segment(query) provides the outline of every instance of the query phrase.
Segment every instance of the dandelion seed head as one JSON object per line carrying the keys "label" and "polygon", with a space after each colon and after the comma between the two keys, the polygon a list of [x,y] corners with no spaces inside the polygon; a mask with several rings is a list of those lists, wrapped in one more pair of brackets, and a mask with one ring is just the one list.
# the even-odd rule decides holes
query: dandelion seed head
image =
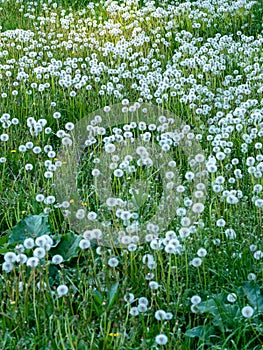
{"label": "dandelion seed head", "polygon": [[108,260],[108,265],[113,268],[117,267],[119,263],[119,260],[117,258],[113,257]]}
{"label": "dandelion seed head", "polygon": [[243,317],[247,318],[251,318],[252,317],[254,313],[254,309],[250,306],[246,306],[244,307],[243,307],[241,311],[243,316]]}
{"label": "dandelion seed head", "polygon": [[191,261],[191,265],[195,267],[197,267],[201,266],[202,262],[202,259],[200,258],[195,258]]}
{"label": "dandelion seed head", "polygon": [[39,259],[41,259],[45,257],[46,253],[45,249],[40,247],[39,247],[35,249],[34,248],[33,255],[33,256]]}
{"label": "dandelion seed head", "polygon": [[235,293],[231,293],[227,295],[227,300],[232,303],[234,303],[237,299],[237,295]]}
{"label": "dandelion seed head", "polygon": [[191,303],[195,305],[199,304],[201,301],[202,301],[200,296],[199,295],[195,295],[191,297]]}
{"label": "dandelion seed head", "polygon": [[16,258],[17,258],[16,254],[12,252],[8,252],[4,254],[4,260],[7,262],[12,263],[16,262]]}
{"label": "dandelion seed head", "polygon": [[124,297],[124,301],[128,303],[133,303],[135,301],[135,297],[134,294],[130,293],[127,293]]}
{"label": "dandelion seed head", "polygon": [[160,287],[159,286],[158,282],[154,281],[150,281],[149,284],[150,289],[152,290],[156,290]]}
{"label": "dandelion seed head", "polygon": [[159,345],[163,345],[167,344],[168,340],[168,337],[164,334],[160,334],[156,336],[155,339],[156,343]]}
{"label": "dandelion seed head", "polygon": [[67,286],[62,284],[63,285],[59,285],[57,288],[57,293],[59,298],[60,297],[64,296],[68,294],[68,290],[69,290]]}
{"label": "dandelion seed head", "polygon": [[26,249],[32,249],[34,247],[35,243],[33,239],[32,238],[28,238],[24,240],[23,244]]}
{"label": "dandelion seed head", "polygon": [[158,321],[165,320],[166,318],[166,312],[163,310],[157,310],[155,313],[155,317]]}
{"label": "dandelion seed head", "polygon": [[79,243],[79,245],[80,249],[85,250],[89,248],[90,248],[90,241],[87,239],[82,239]]}
{"label": "dandelion seed head", "polygon": [[62,256],[58,254],[57,254],[53,256],[52,259],[52,263],[56,265],[58,265],[62,263],[63,261],[64,260]]}
{"label": "dandelion seed head", "polygon": [[131,316],[138,316],[139,314],[139,312],[138,307],[134,307],[136,306],[132,307],[131,308],[129,312]]}
{"label": "dandelion seed head", "polygon": [[2,265],[2,270],[8,273],[12,271],[14,267],[12,263],[10,262],[4,261],[4,263]]}
{"label": "dandelion seed head", "polygon": [[33,268],[38,266],[39,262],[39,259],[36,257],[30,257],[29,259],[28,257],[27,263],[26,263],[28,267],[29,267]]}

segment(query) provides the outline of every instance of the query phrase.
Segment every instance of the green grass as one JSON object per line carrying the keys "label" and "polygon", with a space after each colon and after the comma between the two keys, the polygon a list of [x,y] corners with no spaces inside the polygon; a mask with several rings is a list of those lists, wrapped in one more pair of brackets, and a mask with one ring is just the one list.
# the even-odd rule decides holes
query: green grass
{"label": "green grass", "polygon": [[[65,1],[25,1],[3,0],[0,5],[1,29],[0,34],[0,250],[0,339],[1,349],[100,349],[107,350],[164,349],[177,350],[234,349],[258,350],[263,348],[263,288],[262,204],[262,152],[263,81],[262,76],[263,50],[262,23],[263,7],[260,1],[227,2],[211,1],[204,2],[160,1],[151,4],[145,1],[117,2],[118,8],[106,9],[113,2]],[[119,143],[115,140],[110,141],[118,147],[114,152],[120,159],[106,158],[105,137],[111,137],[116,126],[124,134],[131,119],[161,127],[160,115],[174,118],[169,128],[186,132],[182,125],[189,125],[197,142],[189,145],[184,137],[166,153],[157,147],[164,132],[148,129],[148,136],[137,126],[130,129],[135,142]],[[95,144],[86,147],[78,163],[71,154],[63,153],[62,140],[56,133],[63,130],[73,139],[78,134],[66,129],[66,123],[71,122],[77,127],[80,121],[99,114],[104,118],[100,126],[105,128],[105,135],[95,135]],[[162,220],[161,249],[156,249],[155,232],[142,243],[121,247],[114,236],[111,246],[105,243],[111,228],[123,232],[138,219],[140,237],[147,235],[143,230],[158,210]],[[44,234],[53,238],[52,246],[44,246],[44,254],[35,268],[24,263],[12,262],[11,269],[7,267],[8,251],[18,255],[26,238],[36,239]],[[204,210],[193,225],[195,230],[184,239],[181,218],[174,214],[174,206],[185,208],[186,217],[190,216],[186,198],[192,198],[197,182],[204,198],[194,200],[204,204]],[[194,156],[201,151],[207,159],[217,156],[215,172],[208,167],[207,177],[195,182],[184,178],[188,171],[199,171],[189,161],[186,152]],[[124,114],[121,121],[120,103],[126,100],[148,104],[150,116]],[[156,161],[152,166],[137,163],[136,148],[139,144],[152,150],[149,157]],[[76,219],[74,210],[81,209],[97,213],[97,221]],[[90,232],[83,233],[89,248],[81,249],[83,231],[102,228],[102,239],[95,239]],[[34,136],[27,125],[28,117],[45,123]],[[59,206],[63,201],[72,211],[69,221],[65,219]],[[113,209],[105,202],[108,196],[123,199]],[[52,205],[36,199],[39,194],[56,197]],[[158,320],[155,315],[159,309],[171,314],[172,318]],[[91,175],[94,167],[105,172],[104,181]],[[125,169],[122,177],[113,176],[114,166],[109,170],[109,164]],[[177,163],[177,171],[172,167],[160,167],[170,157]],[[29,145],[24,153],[21,147],[29,142],[43,150],[35,154]],[[25,245],[23,254],[30,258],[37,251]],[[53,178],[46,178],[47,159],[52,166]],[[58,285],[65,285],[69,288],[65,295],[59,295]],[[190,299],[197,294],[202,301],[195,307]],[[253,314],[248,317],[244,315],[245,305],[253,308]],[[64,258],[63,262],[56,264],[51,259],[58,254]],[[167,336],[167,344],[158,344],[159,334]],[[171,239],[177,249],[170,254],[167,246]],[[178,194],[175,187],[179,184],[185,185],[185,192]],[[127,154],[134,156],[127,164],[120,165]],[[166,177],[168,168],[176,174],[170,181]],[[146,298],[148,303],[144,310],[139,298]],[[47,146],[51,146],[56,155],[48,155]],[[115,209],[122,206],[126,213],[118,214]],[[195,258],[201,258],[201,266],[194,266]],[[123,219],[128,211],[134,214],[133,218]],[[225,177],[220,190],[214,185],[220,185],[220,176]],[[104,106],[113,107],[107,117]],[[115,267],[111,264],[113,256],[119,261]],[[231,293],[236,293],[236,300],[229,302]],[[174,187],[166,187],[168,181],[174,182]],[[60,119],[53,118],[56,112],[60,112]],[[151,137],[151,141],[142,141],[142,137]],[[130,292],[135,299],[128,302]],[[27,31],[19,35],[16,29]],[[33,170],[25,170],[30,163]],[[61,169],[57,160],[64,162]],[[168,198],[162,199],[163,191]]]}

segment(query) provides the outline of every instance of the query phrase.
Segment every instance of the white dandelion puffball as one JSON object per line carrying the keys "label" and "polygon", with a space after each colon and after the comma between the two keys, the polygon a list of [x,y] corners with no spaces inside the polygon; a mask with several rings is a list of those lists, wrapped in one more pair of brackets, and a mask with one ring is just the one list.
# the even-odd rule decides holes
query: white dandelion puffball
{"label": "white dandelion puffball", "polygon": [[201,301],[201,297],[199,295],[195,295],[191,297],[191,303],[194,305],[196,305],[200,303]]}
{"label": "white dandelion puffball", "polygon": [[90,246],[90,241],[87,239],[82,239],[79,243],[79,245],[80,249],[84,250],[89,248]]}
{"label": "white dandelion puffball", "polygon": [[155,340],[158,345],[164,345],[168,342],[168,338],[167,336],[163,334],[160,334],[156,336]]}
{"label": "white dandelion puffball", "polygon": [[234,303],[237,299],[237,295],[234,293],[230,293],[229,295],[228,293],[227,299],[229,302]]}
{"label": "white dandelion puffball", "polygon": [[52,263],[56,264],[57,265],[61,264],[63,261],[63,257],[61,255],[57,254],[53,256],[52,259]]}
{"label": "white dandelion puffball", "polygon": [[13,268],[13,264],[10,262],[5,261],[2,265],[2,270],[6,272],[11,272]]}
{"label": "white dandelion puffball", "polygon": [[24,240],[24,244],[23,242],[25,248],[28,249],[32,249],[34,247],[35,243],[33,239],[32,238],[28,238]]}
{"label": "white dandelion puffball", "polygon": [[9,263],[13,263],[16,262],[16,257],[17,257],[15,253],[11,252],[7,252],[4,256],[4,260]]}
{"label": "white dandelion puffball", "polygon": [[67,294],[68,292],[68,287],[65,285],[59,285],[57,288],[58,297],[61,297]]}
{"label": "white dandelion puffball", "polygon": [[244,308],[243,306],[241,313],[242,311],[242,315],[246,318],[250,318],[252,317],[254,313],[254,309],[250,306],[245,306]]}
{"label": "white dandelion puffball", "polygon": [[28,259],[27,262],[27,266],[33,268],[33,267],[37,267],[39,263],[39,259],[36,257],[32,257]]}
{"label": "white dandelion puffball", "polygon": [[137,307],[131,307],[130,312],[129,312],[131,316],[137,316],[139,313],[139,311]]}
{"label": "white dandelion puffball", "polygon": [[108,264],[109,266],[114,268],[118,266],[119,262],[119,260],[117,258],[113,257],[108,260]]}
{"label": "white dandelion puffball", "polygon": [[197,267],[201,266],[202,262],[202,259],[200,258],[195,258],[191,261],[191,265],[195,267]]}

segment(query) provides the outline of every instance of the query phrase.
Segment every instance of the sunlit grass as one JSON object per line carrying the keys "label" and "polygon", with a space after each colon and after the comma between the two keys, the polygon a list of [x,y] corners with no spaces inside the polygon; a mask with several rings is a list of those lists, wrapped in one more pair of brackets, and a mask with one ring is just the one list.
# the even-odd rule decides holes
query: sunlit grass
{"label": "sunlit grass", "polygon": [[[257,350],[262,348],[263,278],[262,207],[263,66],[262,7],[261,1],[121,1],[25,1],[3,0],[0,4],[1,29],[0,34],[0,226],[1,279],[0,336],[1,349],[166,349],[238,349]],[[89,136],[90,143],[75,169],[76,181],[68,184],[72,168],[61,155],[62,144],[70,141],[80,120],[105,107],[121,103],[128,106],[135,102],[160,107],[158,116],[153,114],[150,125],[130,125],[130,120],[110,127],[95,121],[106,132],[99,135]],[[195,139],[205,155],[208,184],[202,176],[197,190],[191,179],[191,162],[164,131],[166,110],[170,112],[183,124],[175,126],[188,140]],[[137,244],[136,227],[145,227],[159,208],[164,189],[169,196],[179,198],[177,215],[171,219],[173,204],[168,198],[164,203],[163,219],[168,225],[161,232],[151,224],[144,233],[146,240]],[[105,246],[99,232],[95,230],[96,220],[103,223],[102,238],[113,228],[121,232],[122,245],[115,240],[112,247]],[[163,171],[150,161],[160,154],[164,160],[167,147],[175,162]],[[195,195],[201,214],[195,223],[187,221],[192,204],[190,198]],[[145,155],[144,150],[137,150],[130,138],[153,150],[159,145],[160,151]],[[78,208],[71,224],[62,216],[62,210]],[[97,178],[107,167],[108,187]],[[60,200],[56,191],[57,172],[61,178]],[[81,220],[89,212],[85,233]],[[76,182],[79,190],[69,199]],[[80,195],[80,207],[75,206]],[[178,182],[186,188],[177,188]]]}

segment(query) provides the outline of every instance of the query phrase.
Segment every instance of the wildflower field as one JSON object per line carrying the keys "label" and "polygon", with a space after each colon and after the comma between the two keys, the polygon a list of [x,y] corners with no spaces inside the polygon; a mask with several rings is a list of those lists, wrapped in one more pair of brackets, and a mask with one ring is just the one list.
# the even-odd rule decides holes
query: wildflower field
{"label": "wildflower field", "polygon": [[200,350],[211,349],[234,350],[258,350],[263,348],[263,236],[262,232],[263,184],[263,0],[156,0],[92,1],[82,0],[0,0],[0,339],[0,349],[73,350],[132,350],[141,349]]}

